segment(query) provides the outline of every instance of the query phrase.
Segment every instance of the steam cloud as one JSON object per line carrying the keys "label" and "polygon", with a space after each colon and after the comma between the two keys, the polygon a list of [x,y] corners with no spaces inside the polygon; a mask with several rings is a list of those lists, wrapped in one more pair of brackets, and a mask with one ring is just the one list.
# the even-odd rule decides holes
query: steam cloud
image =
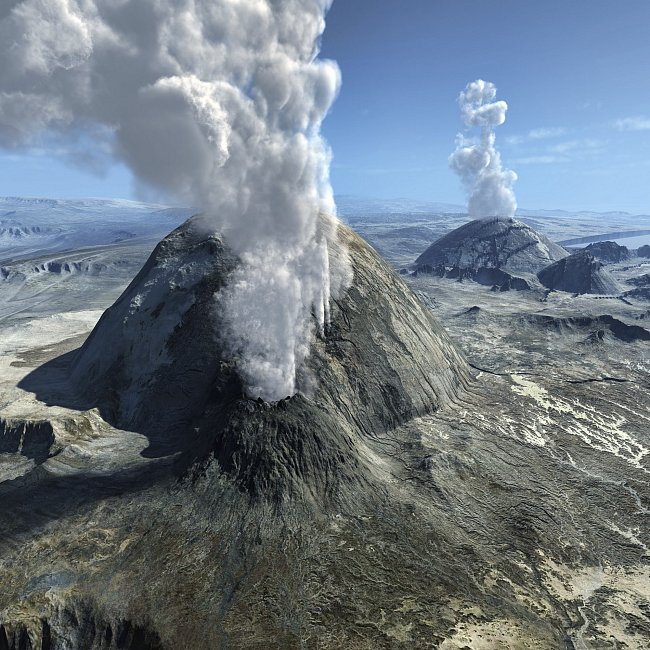
{"label": "steam cloud", "polygon": [[508,108],[506,101],[495,101],[497,90],[494,84],[479,79],[468,84],[459,97],[459,103],[463,120],[467,128],[478,127],[482,130],[478,139],[469,139],[463,134],[457,135],[457,149],[449,158],[450,167],[460,176],[468,194],[468,213],[472,218],[495,217],[513,217],[517,207],[516,199],[512,188],[517,179],[516,173],[510,170],[503,169],[500,155],[495,146],[495,127],[502,125],[505,121]]}
{"label": "steam cloud", "polygon": [[340,75],[336,64],[318,59],[318,46],[331,0],[4,0],[0,13],[0,147],[24,147],[41,133],[55,131],[69,137],[108,135],[114,155],[127,163],[143,185],[155,187],[205,209],[243,262],[226,289],[215,298],[225,317],[224,339],[229,352],[240,357],[240,371],[251,395],[274,401],[296,392],[296,374],[307,353],[314,313],[320,330],[327,324],[330,289],[327,239],[336,235],[334,222],[319,221],[319,212],[335,213],[329,177],[330,151],[320,135],[320,126],[339,89]]}

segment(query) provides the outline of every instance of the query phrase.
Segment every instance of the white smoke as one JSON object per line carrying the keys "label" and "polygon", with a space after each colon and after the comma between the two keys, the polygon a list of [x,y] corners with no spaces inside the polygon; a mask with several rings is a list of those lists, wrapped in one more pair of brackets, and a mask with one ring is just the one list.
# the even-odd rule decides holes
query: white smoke
{"label": "white smoke", "polygon": [[335,212],[329,177],[330,152],[320,135],[320,126],[338,91],[341,76],[335,63],[317,59],[318,46],[331,0],[3,0],[9,4],[0,10],[0,146],[24,147],[41,133],[98,132],[97,124],[111,128],[115,155],[128,164],[140,182],[202,207],[244,262],[217,300],[224,313],[227,350],[241,356],[240,370],[251,394],[273,401],[296,392],[296,372],[307,354],[313,311],[319,329],[325,328],[330,297],[327,243],[336,229],[330,221],[319,224],[319,212]]}
{"label": "white smoke", "polygon": [[495,127],[502,125],[505,121],[508,108],[506,101],[495,101],[497,90],[494,84],[479,79],[468,84],[459,97],[459,103],[463,120],[467,128],[480,127],[480,134],[478,138],[470,138],[458,133],[456,150],[449,158],[450,167],[460,176],[468,194],[468,213],[472,218],[494,217],[513,217],[517,207],[513,186],[517,179],[516,173],[502,167],[500,154],[495,147]]}

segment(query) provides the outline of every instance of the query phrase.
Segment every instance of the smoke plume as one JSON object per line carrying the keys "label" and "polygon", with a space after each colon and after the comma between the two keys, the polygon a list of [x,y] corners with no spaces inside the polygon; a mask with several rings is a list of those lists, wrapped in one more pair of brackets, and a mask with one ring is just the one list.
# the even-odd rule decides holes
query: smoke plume
{"label": "smoke plume", "polygon": [[203,208],[243,262],[227,289],[215,298],[226,322],[222,334],[228,351],[240,358],[240,371],[251,395],[276,400],[296,392],[296,373],[306,355],[313,321],[321,331],[326,325],[330,295],[327,241],[336,231],[332,221],[319,221],[319,212],[335,213],[329,177],[330,151],[320,135],[320,126],[338,91],[341,76],[335,63],[318,59],[318,46],[331,0],[10,0],[0,13],[0,147],[22,147],[41,134],[55,131],[70,138],[108,132],[114,155],[129,165],[139,182]]}
{"label": "smoke plume", "polygon": [[500,155],[495,146],[495,127],[502,125],[505,121],[508,108],[506,101],[495,101],[497,90],[494,84],[479,79],[468,84],[458,99],[464,123],[468,129],[480,127],[480,134],[478,138],[470,138],[458,133],[456,150],[449,158],[450,167],[460,176],[468,194],[468,213],[472,218],[494,217],[513,217],[517,207],[515,195],[512,188],[517,179],[516,173],[510,170],[503,169]]}

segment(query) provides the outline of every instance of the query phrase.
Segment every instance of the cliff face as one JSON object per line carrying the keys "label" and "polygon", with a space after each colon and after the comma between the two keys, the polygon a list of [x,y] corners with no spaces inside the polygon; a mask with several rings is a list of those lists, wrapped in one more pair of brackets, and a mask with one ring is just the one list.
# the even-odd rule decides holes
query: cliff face
{"label": "cliff face", "polygon": [[621,293],[621,288],[616,281],[604,267],[602,263],[594,258],[592,254],[582,251],[555,263],[538,273],[538,278],[543,285],[552,290],[564,291],[572,293],[585,294],[615,295]]}
{"label": "cliff face", "polygon": [[477,271],[481,268],[495,268],[515,274],[535,274],[549,264],[565,257],[569,254],[558,245],[520,221],[512,218],[489,218],[470,222],[453,231],[432,244],[415,262],[416,269],[427,267],[434,269],[441,266],[465,270]]}
{"label": "cliff face", "polygon": [[431,413],[454,398],[467,378],[467,366],[448,337],[408,288],[361,238],[341,226],[338,241],[331,244],[332,274],[342,273],[342,245],[349,251],[353,273],[352,286],[333,304],[331,325],[323,338],[314,338],[311,354],[300,376],[301,393],[274,406],[245,400],[234,360],[226,357],[219,340],[220,318],[213,299],[239,261],[197,217],[167,236],[120,299],[106,312],[80,352],[74,366],[73,383],[89,405],[98,406],[105,418],[120,428],[143,432],[151,437],[151,454],[180,451],[190,463],[211,454],[248,489],[278,498],[305,482],[315,494],[343,481],[362,481],[365,471],[356,446],[359,439],[390,430],[412,418]]}

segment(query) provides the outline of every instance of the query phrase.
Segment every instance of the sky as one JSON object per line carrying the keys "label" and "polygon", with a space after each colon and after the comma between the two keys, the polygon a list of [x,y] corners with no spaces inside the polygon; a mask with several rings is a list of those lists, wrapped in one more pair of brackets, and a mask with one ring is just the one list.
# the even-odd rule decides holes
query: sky
{"label": "sky", "polygon": [[[650,38],[650,1],[641,0],[380,0],[333,0],[320,56],[337,60],[342,72],[343,87],[323,130],[333,152],[332,179],[335,193],[382,198],[406,198],[463,204],[465,200],[462,186],[447,164],[458,133],[463,130],[456,98],[467,83],[481,77],[496,84],[499,98],[509,102],[507,123],[497,128],[497,145],[505,166],[519,174],[515,189],[520,208],[650,212]],[[43,139],[26,152],[0,151],[0,195],[67,197],[96,196],[138,198],[130,171],[101,157],[87,158],[78,154],[82,143]]]}

